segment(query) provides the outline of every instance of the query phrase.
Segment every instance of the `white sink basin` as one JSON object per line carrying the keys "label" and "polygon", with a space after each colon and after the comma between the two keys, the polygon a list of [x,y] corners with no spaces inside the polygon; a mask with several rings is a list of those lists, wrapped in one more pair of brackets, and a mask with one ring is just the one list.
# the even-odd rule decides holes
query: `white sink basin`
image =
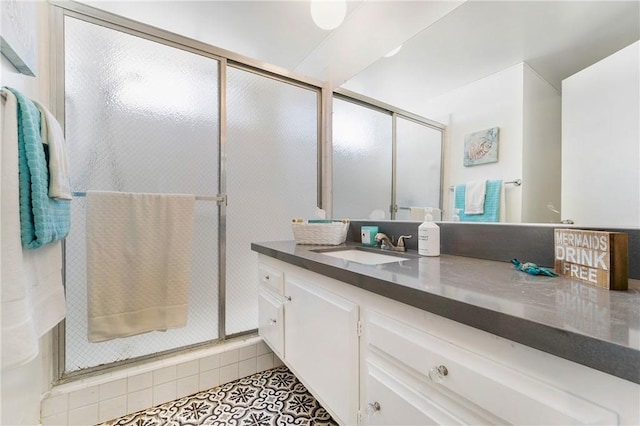
{"label": "white sink basin", "polygon": [[340,249],[342,250],[328,251],[322,251],[318,253],[362,264],[373,265],[396,262],[407,260],[408,258],[399,256],[395,256],[354,249]]}

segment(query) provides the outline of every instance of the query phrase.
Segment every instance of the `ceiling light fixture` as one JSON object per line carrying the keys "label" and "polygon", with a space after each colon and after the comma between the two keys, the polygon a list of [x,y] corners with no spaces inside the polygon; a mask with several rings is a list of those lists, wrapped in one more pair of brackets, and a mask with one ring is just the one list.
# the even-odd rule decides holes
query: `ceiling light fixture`
{"label": "ceiling light fixture", "polygon": [[397,54],[401,49],[403,45],[402,44],[400,45],[385,55],[384,56],[385,58],[389,58]]}
{"label": "ceiling light fixture", "polygon": [[338,27],[343,21],[346,15],[346,11],[347,7],[346,0],[310,0],[310,10],[313,21],[320,28],[326,30],[332,30]]}

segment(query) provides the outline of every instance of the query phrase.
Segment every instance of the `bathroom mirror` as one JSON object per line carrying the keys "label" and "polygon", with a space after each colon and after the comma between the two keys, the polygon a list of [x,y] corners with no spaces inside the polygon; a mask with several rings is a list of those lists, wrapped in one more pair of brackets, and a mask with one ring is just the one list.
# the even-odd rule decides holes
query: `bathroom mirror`
{"label": "bathroom mirror", "polygon": [[[562,80],[605,58],[640,39],[640,3],[636,1],[592,1],[506,2],[468,1],[403,44],[396,56],[382,58],[344,83],[340,89],[363,95],[449,125],[448,138],[445,143],[443,167],[443,209],[452,208],[450,186],[478,179],[491,179],[497,176],[506,181],[521,179],[523,186],[505,185],[509,222],[556,223],[570,218],[561,216],[561,100]],[[463,167],[463,145],[466,134],[495,127],[500,127],[499,162],[471,167]],[[540,111],[547,115],[529,125],[531,107],[541,102],[547,103]],[[599,224],[603,226],[620,226],[612,214],[610,223]],[[596,173],[610,173],[605,167]],[[537,90],[547,91],[542,96]]]}
{"label": "bathroom mirror", "polygon": [[[640,2],[599,0],[577,1],[461,1],[423,0],[414,2],[349,0],[347,18],[335,31],[325,31],[312,24],[307,2],[251,1],[201,1],[127,2],[82,0],[99,8],[198,40],[327,83],[328,87],[351,91],[447,125],[448,129],[443,151],[442,180],[442,207],[451,210],[451,185],[484,178],[522,181],[522,187],[505,186],[508,222],[555,223],[572,217],[562,216],[562,201],[567,193],[561,183],[560,109],[562,80],[640,39]],[[498,162],[470,167],[463,167],[463,141],[466,134],[499,127]],[[459,111],[441,109],[435,100],[444,100],[447,94],[464,94],[470,86],[477,90],[470,99],[457,100],[469,122],[461,128]],[[539,109],[548,124],[530,126],[530,105],[536,100],[550,101]],[[361,193],[352,190],[341,195],[355,206]],[[401,43],[402,47],[393,57],[381,57]],[[612,213],[610,223],[599,223],[598,226],[620,226]],[[629,180],[615,186],[628,191]],[[501,109],[501,116],[491,114],[496,107]],[[610,174],[611,169],[601,168],[600,173]],[[524,158],[529,160],[526,168],[521,166]]]}

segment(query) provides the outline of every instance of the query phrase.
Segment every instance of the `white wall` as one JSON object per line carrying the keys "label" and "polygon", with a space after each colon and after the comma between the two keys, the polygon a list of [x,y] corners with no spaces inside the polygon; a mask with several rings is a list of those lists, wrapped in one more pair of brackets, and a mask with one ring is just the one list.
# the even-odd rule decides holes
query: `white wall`
{"label": "white wall", "polygon": [[523,160],[522,213],[522,222],[545,223],[560,222],[561,216],[546,207],[550,202],[556,209],[560,211],[561,173],[561,96],[559,92],[526,64],[524,70],[524,131]]}
{"label": "white wall", "polygon": [[580,226],[601,226],[612,223],[614,217],[617,226],[638,228],[640,222],[640,41],[627,47],[563,81],[562,120],[562,206],[563,218],[571,219]]}
{"label": "white wall", "polygon": [[[450,218],[452,192],[448,190],[450,186],[478,179],[502,179],[506,181],[522,178],[523,112],[523,82],[524,64],[521,63],[445,94],[428,102],[412,107],[416,113],[447,124],[447,139],[444,156],[443,205],[448,212],[446,219]],[[468,167],[463,166],[464,135],[492,127],[499,127],[499,147],[498,162]],[[521,222],[521,188],[508,185],[506,189],[506,222]]]}
{"label": "white wall", "polygon": [[[39,423],[40,415],[40,402],[42,394],[48,389],[51,380],[52,352],[52,337],[50,332],[40,340],[40,353],[37,358],[23,366],[2,372],[1,379],[1,425],[33,425]],[[32,99],[37,100],[49,106],[49,41],[48,6],[44,1],[35,2],[36,14],[35,21],[30,24],[37,30],[37,50],[38,60],[35,78],[19,74],[5,57],[1,56],[0,85],[12,87],[20,91]]]}

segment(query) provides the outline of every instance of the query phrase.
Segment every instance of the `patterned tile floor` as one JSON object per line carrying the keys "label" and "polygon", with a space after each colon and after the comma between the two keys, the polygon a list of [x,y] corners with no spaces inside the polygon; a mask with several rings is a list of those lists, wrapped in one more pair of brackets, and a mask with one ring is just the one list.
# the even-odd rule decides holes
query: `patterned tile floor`
{"label": "patterned tile floor", "polygon": [[288,369],[284,366],[263,372],[202,392],[104,423],[100,426],[192,426],[201,425],[224,426],[272,426],[287,425],[332,426],[337,425],[326,411]]}

